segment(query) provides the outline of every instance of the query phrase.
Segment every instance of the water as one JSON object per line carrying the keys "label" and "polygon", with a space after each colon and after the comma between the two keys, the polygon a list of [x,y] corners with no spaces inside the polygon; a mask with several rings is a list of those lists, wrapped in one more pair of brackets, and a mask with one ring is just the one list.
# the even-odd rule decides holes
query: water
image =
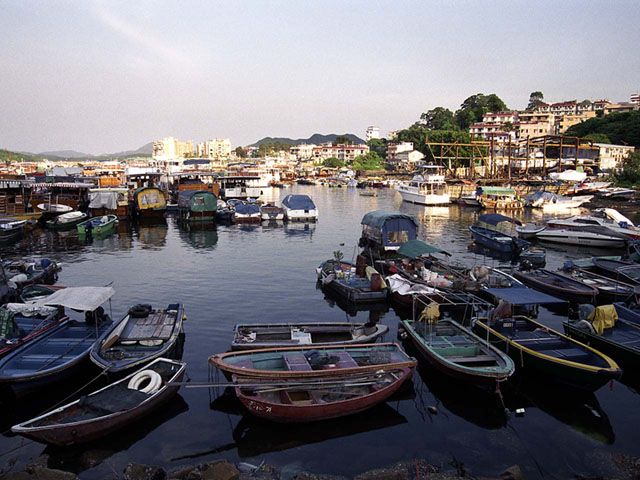
{"label": "water", "polygon": [[[28,442],[7,432],[0,439],[0,469],[15,459],[17,469],[44,452],[50,454],[50,466],[75,471],[88,480],[119,474],[129,461],[171,468],[223,458],[233,462],[265,463],[323,473],[349,475],[418,457],[448,469],[454,457],[478,476],[495,476],[510,465],[519,464],[528,478],[541,478],[552,473],[564,478],[575,475],[607,475],[609,467],[599,460],[601,451],[637,454],[636,414],[640,398],[634,390],[618,382],[593,394],[578,394],[520,377],[505,386],[505,402],[510,409],[525,408],[525,416],[505,416],[492,398],[421,367],[410,388],[386,404],[356,416],[309,425],[277,425],[248,416],[233,396],[205,389],[182,389],[178,398],[143,421],[87,447],[59,449]],[[468,226],[476,221],[477,211],[452,206],[427,208],[404,203],[392,190],[379,190],[379,197],[360,197],[359,190],[298,186],[291,189],[266,189],[266,200],[278,201],[288,193],[311,194],[321,214],[318,224],[263,224],[258,226],[220,225],[216,228],[185,230],[170,216],[165,225],[130,227],[121,223],[118,235],[85,243],[74,232],[60,233],[35,230],[13,245],[0,248],[0,256],[6,261],[28,256],[46,256],[63,264],[58,284],[72,286],[113,284],[116,291],[110,314],[120,319],[131,305],[144,302],[161,307],[181,301],[187,311],[185,355],[191,380],[206,381],[208,376],[207,356],[228,350],[233,325],[240,322],[368,321],[369,311],[344,311],[334,299],[326,297],[316,286],[315,268],[339,249],[351,261],[361,231],[360,220],[366,212],[380,208],[414,214],[421,224],[419,237],[452,253],[454,262],[468,265],[501,265],[500,261],[472,251]],[[66,385],[12,409],[5,407],[1,431],[36,414],[72,390]],[[548,267],[560,267],[566,259],[612,252],[546,245]],[[389,306],[377,314],[390,329],[387,341],[395,341],[399,315]],[[543,311],[543,319],[551,326],[561,330],[562,318]],[[90,371],[77,384],[93,378]],[[542,215],[528,220],[543,221]]]}

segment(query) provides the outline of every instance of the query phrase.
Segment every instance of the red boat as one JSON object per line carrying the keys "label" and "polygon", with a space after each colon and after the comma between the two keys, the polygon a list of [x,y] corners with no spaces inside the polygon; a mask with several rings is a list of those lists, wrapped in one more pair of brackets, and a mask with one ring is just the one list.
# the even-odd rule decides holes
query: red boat
{"label": "red boat", "polygon": [[325,420],[357,413],[383,402],[399,389],[412,376],[413,368],[407,367],[400,367],[380,370],[366,374],[335,377],[310,381],[290,380],[281,380],[257,377],[233,377],[234,382],[240,384],[235,387],[236,394],[245,407],[256,416],[279,422],[307,422]]}

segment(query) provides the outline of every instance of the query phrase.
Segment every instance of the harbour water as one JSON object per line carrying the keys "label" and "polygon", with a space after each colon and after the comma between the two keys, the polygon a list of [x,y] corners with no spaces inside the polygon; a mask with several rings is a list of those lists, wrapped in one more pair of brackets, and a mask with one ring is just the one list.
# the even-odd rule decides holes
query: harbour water
{"label": "harbour water", "polygon": [[[77,448],[52,448],[6,433],[11,425],[39,413],[94,377],[98,372],[89,370],[75,387],[62,386],[28,401],[3,406],[0,443],[0,472],[16,460],[15,470],[44,453],[50,454],[49,466],[74,471],[87,480],[117,476],[129,461],[175,469],[179,466],[221,459],[296,468],[313,472],[348,476],[416,457],[449,469],[452,461],[462,462],[475,476],[495,476],[511,465],[519,464],[527,478],[611,475],[610,463],[602,461],[603,455],[613,453],[638,455],[636,419],[640,397],[633,387],[617,382],[592,394],[579,393],[521,376],[509,381],[503,390],[509,415],[499,408],[493,397],[443,378],[427,368],[420,368],[411,388],[381,406],[352,417],[308,425],[279,425],[253,418],[223,389],[183,389],[171,404],[142,421],[94,444]],[[185,354],[190,379],[205,382],[209,377],[207,356],[229,349],[233,325],[240,322],[365,321],[373,316],[391,328],[386,340],[395,342],[400,312],[388,306],[372,311],[350,311],[316,287],[315,267],[341,249],[347,261],[355,257],[362,215],[377,208],[414,214],[420,222],[419,238],[453,253],[452,261],[469,266],[502,264],[472,248],[468,226],[476,221],[478,211],[457,206],[432,208],[405,204],[393,190],[380,189],[377,197],[361,196],[357,189],[298,186],[288,189],[266,189],[264,200],[277,202],[288,193],[308,193],[318,205],[320,218],[318,224],[292,223],[185,228],[169,215],[165,225],[118,226],[118,234],[102,239],[81,240],[75,232],[28,231],[18,243],[0,248],[3,261],[35,256],[51,258],[62,264],[58,284],[73,286],[113,284],[116,293],[107,312],[120,319],[131,305],[145,302],[160,307],[182,301],[187,312]],[[558,269],[569,258],[612,254],[608,251],[547,245],[547,266]],[[542,309],[541,318],[550,326],[562,331],[562,317]],[[539,222],[546,218],[540,215],[528,219]],[[517,408],[524,408],[524,415],[515,415]]]}

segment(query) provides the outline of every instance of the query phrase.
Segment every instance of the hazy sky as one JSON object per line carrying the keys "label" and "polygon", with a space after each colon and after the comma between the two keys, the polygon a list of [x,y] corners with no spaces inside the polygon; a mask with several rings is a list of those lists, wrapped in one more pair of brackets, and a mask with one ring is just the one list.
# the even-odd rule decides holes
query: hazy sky
{"label": "hazy sky", "polygon": [[380,125],[382,134],[411,125],[425,111],[440,105],[455,110],[466,97],[476,93],[496,93],[512,108],[525,108],[530,91],[542,90],[547,101],[608,98],[613,101],[629,101],[629,95],[640,90],[640,7],[637,1],[372,1],[146,1],[112,1],[0,0],[0,148],[37,152],[70,149],[96,154],[136,148],[167,135],[196,142],[211,138],[230,138],[233,146],[249,144],[265,136],[307,137],[314,133],[352,133],[363,136],[368,124]]}

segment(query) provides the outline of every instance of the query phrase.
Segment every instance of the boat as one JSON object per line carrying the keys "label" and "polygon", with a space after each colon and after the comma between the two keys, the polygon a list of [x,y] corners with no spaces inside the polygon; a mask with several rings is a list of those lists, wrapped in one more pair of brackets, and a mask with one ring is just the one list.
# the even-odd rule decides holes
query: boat
{"label": "boat", "polygon": [[584,172],[579,172],[570,168],[569,170],[564,170],[560,172],[554,172],[549,174],[549,176],[552,180],[568,182],[583,182],[587,178],[587,174]]}
{"label": "boat", "polygon": [[522,316],[503,318],[479,318],[474,325],[474,330],[480,337],[485,338],[495,346],[508,354],[515,361],[516,369],[529,371],[550,380],[590,391],[595,391],[612,380],[620,378],[622,373],[616,362],[604,354],[589,346],[579,342],[532,319]]}
{"label": "boat", "polygon": [[238,398],[251,414],[272,421],[290,423],[319,421],[351,415],[368,409],[383,402],[400,389],[402,385],[411,378],[413,371],[412,367],[400,367],[398,368],[382,368],[375,372],[300,382],[299,380],[281,380],[275,382],[271,379],[234,376],[235,391]]}
{"label": "boat", "polygon": [[37,219],[38,222],[43,225],[49,220],[53,219],[57,216],[62,214],[69,213],[73,211],[72,207],[68,205],[57,203],[41,203],[36,205],[36,208],[41,214]]}
{"label": "boat", "polygon": [[613,305],[597,306],[586,319],[568,320],[563,323],[567,335],[581,342],[591,346],[604,354],[609,356],[621,366],[625,375],[636,375],[640,366],[640,324],[631,322],[619,317],[617,311],[617,307]]}
{"label": "boat", "polygon": [[228,205],[224,200],[218,199],[217,201],[216,220],[224,222],[233,223],[235,219],[235,210]]}
{"label": "boat", "polygon": [[512,253],[516,254],[529,245],[529,243],[525,241],[498,230],[498,225],[505,223],[509,223],[517,225],[522,225],[518,220],[499,214],[494,213],[492,214],[483,214],[479,215],[477,224],[469,227],[474,241],[490,249],[508,253]]}
{"label": "boat", "polygon": [[494,210],[520,210],[524,208],[524,203],[519,197],[516,191],[512,188],[500,187],[479,187],[476,196],[477,200],[483,208]]}
{"label": "boat", "polygon": [[640,304],[636,301],[632,300],[628,300],[623,303],[621,302],[615,303],[616,311],[619,317],[627,321],[640,325]]}
{"label": "boat", "polygon": [[125,187],[102,187],[100,188],[93,188],[89,190],[89,211],[92,217],[101,217],[105,215],[116,215],[119,220],[124,220],[128,219],[130,214],[129,209],[130,200],[129,198],[131,191]]}
{"label": "boat", "polygon": [[56,292],[56,291],[67,287],[61,286],[57,286],[42,284],[31,284],[25,286],[22,290],[19,297],[21,302],[25,304],[37,303]]}
{"label": "boat", "polygon": [[586,182],[582,181],[575,184],[566,191],[567,195],[588,194],[597,194],[601,190],[609,187],[613,182]]}
{"label": "boat", "polygon": [[377,197],[378,195],[379,194],[375,191],[371,190],[366,190],[364,191],[359,193],[360,196],[371,197]]}
{"label": "boat", "polygon": [[574,279],[597,289],[598,293],[596,297],[596,303],[600,305],[612,304],[618,302],[623,302],[635,295],[635,290],[633,285],[618,281],[580,267],[570,264],[562,269],[562,273]]}
{"label": "boat", "polygon": [[594,303],[598,292],[596,288],[588,285],[578,280],[560,273],[544,269],[528,271],[514,271],[512,275],[524,284],[530,287],[558,298],[578,303]]}
{"label": "boat", "polygon": [[447,187],[444,175],[438,173],[438,169],[443,167],[432,166],[428,167],[435,169],[435,173],[430,173],[423,176],[419,175],[414,176],[412,180],[406,183],[401,183],[394,188],[401,196],[404,201],[411,203],[430,206],[441,205],[448,205],[450,202],[450,196],[447,192]]}
{"label": "boat", "polygon": [[608,188],[603,188],[599,190],[595,193],[598,197],[613,199],[621,199],[626,200],[634,196],[636,192],[636,190],[628,188],[614,187]]}
{"label": "boat", "polygon": [[621,214],[617,210],[610,208],[602,208],[594,210],[590,215],[575,215],[567,218],[559,219],[554,219],[547,221],[547,226],[555,228],[579,228],[587,226],[596,226],[605,227],[611,231],[633,239],[640,239],[640,228],[636,227],[631,220]]}
{"label": "boat", "polygon": [[164,218],[167,208],[167,203],[163,191],[156,187],[149,186],[139,188],[135,190],[130,200],[131,204],[131,210],[132,216],[138,219],[157,219]]}
{"label": "boat", "polygon": [[92,218],[78,224],[77,228],[80,235],[85,235],[89,234],[94,235],[106,235],[115,232],[115,228],[119,218],[115,215],[104,215],[104,216]]}
{"label": "boat", "polygon": [[260,206],[261,219],[265,221],[280,220],[284,220],[284,208],[279,207],[272,203],[268,203]]}
{"label": "boat", "polygon": [[546,212],[556,212],[570,209],[579,208],[585,203],[589,202],[594,197],[589,195],[581,196],[566,197],[550,192],[544,190],[535,192],[527,197],[525,202],[525,206],[535,208],[540,208]]}
{"label": "boat", "polygon": [[160,357],[176,359],[182,359],[184,337],[183,322],[186,318],[183,306],[177,303],[168,305],[167,309],[153,309],[151,305],[136,305],[130,308],[127,314],[119,322],[115,322],[95,343],[91,349],[90,354],[91,361],[111,375],[121,375],[126,374]]}
{"label": "boat", "polygon": [[515,230],[518,234],[519,238],[526,240],[531,240],[536,238],[536,234],[548,228],[544,225],[539,225],[532,223],[527,223],[523,225],[516,225]]}
{"label": "boat", "polygon": [[478,194],[478,190],[482,190],[479,188],[466,195],[461,195],[458,199],[458,204],[468,207],[483,207],[478,200],[477,196]]}
{"label": "boat", "polygon": [[615,260],[595,257],[592,261],[596,271],[607,277],[632,285],[640,285],[640,264],[621,260]]}
{"label": "boat", "polygon": [[438,318],[440,316],[438,304],[435,303],[427,306],[417,320],[401,320],[400,324],[399,335],[407,337],[419,353],[420,357],[442,372],[453,377],[476,385],[495,388],[498,382],[504,381],[514,372],[515,368],[513,361],[505,354],[452,319]]}
{"label": "boat", "polygon": [[213,222],[216,217],[216,213],[218,205],[218,200],[216,196],[213,192],[206,190],[181,190],[178,195],[178,206],[179,218],[182,220],[196,222]]}
{"label": "boat", "polygon": [[333,345],[343,345],[369,343],[373,343],[378,339],[384,336],[389,330],[388,326],[380,324],[339,322],[302,322],[298,323],[243,324],[235,324],[231,350],[243,350],[263,348],[276,348],[289,346],[320,345],[324,346]]}
{"label": "boat", "polygon": [[377,210],[368,213],[363,216],[361,223],[363,227],[361,237],[359,241],[359,246],[365,250],[367,258],[382,259],[387,257],[399,249],[401,245],[411,240],[416,240],[418,224],[416,219],[412,216],[404,213]]}
{"label": "boat", "polygon": [[524,262],[528,262],[528,266],[535,268],[543,268],[546,264],[546,252],[543,248],[537,247],[528,247],[520,253],[520,260],[521,266]]}
{"label": "boat", "polygon": [[239,223],[242,222],[246,223],[251,222],[261,222],[261,216],[260,205],[255,203],[251,203],[239,201],[234,201],[233,199],[226,202],[233,207],[235,212],[234,215],[235,221]]}
{"label": "boat", "polygon": [[536,233],[536,238],[543,241],[573,245],[599,247],[623,248],[627,245],[629,238],[614,231],[606,227],[598,226],[584,226],[575,228],[546,228]]}
{"label": "boat", "polygon": [[324,262],[318,267],[319,275],[319,280],[323,286],[331,289],[351,302],[356,303],[381,302],[386,299],[388,292],[388,288],[381,276],[372,266],[366,266],[364,257],[359,257],[363,259],[356,267],[352,263],[331,259]]}
{"label": "boat", "polygon": [[25,286],[38,283],[54,284],[56,280],[56,273],[58,269],[57,263],[46,258],[42,259],[33,259],[10,261],[4,262],[3,267],[7,280],[15,285],[17,289],[20,293]]}
{"label": "boat", "polygon": [[22,234],[25,226],[27,224],[27,220],[21,220],[10,218],[0,218],[0,242],[8,240],[18,236]]}
{"label": "boat", "polygon": [[46,221],[47,228],[54,230],[61,231],[65,231],[75,229],[77,225],[83,222],[88,218],[88,214],[78,211],[71,211],[73,212],[65,213],[61,214],[50,220]]}
{"label": "boat", "polygon": [[415,367],[416,361],[403,352],[396,343],[377,343],[373,344],[334,346],[313,346],[289,347],[227,352],[209,356],[209,364],[222,371],[228,379],[233,375],[280,379],[300,379],[333,378],[345,375],[369,373],[388,368]]}
{"label": "boat", "polygon": [[292,195],[290,194],[285,197],[282,202],[282,206],[284,210],[284,218],[290,221],[294,220],[311,221],[317,221],[318,217],[318,213],[317,208],[311,198],[307,195]]}
{"label": "boat", "polygon": [[0,386],[11,389],[16,396],[34,392],[41,392],[50,385],[73,376],[83,364],[96,340],[104,333],[111,324],[110,319],[101,312],[101,305],[114,295],[115,291],[110,287],[70,287],[60,290],[35,305],[58,306],[86,312],[85,319],[91,321],[80,321],[67,318],[29,342],[14,350],[0,360]]}
{"label": "boat", "polygon": [[75,445],[100,439],[109,434],[127,427],[149,415],[176,395],[180,385],[172,385],[182,381],[186,367],[186,363],[160,358],[150,364],[122,379],[54,410],[11,427],[13,432],[36,441],[52,445],[63,446]]}
{"label": "boat", "polygon": [[9,303],[0,308],[0,359],[12,351],[34,339],[67,318],[59,312],[57,308],[44,306],[37,307],[20,303]]}

